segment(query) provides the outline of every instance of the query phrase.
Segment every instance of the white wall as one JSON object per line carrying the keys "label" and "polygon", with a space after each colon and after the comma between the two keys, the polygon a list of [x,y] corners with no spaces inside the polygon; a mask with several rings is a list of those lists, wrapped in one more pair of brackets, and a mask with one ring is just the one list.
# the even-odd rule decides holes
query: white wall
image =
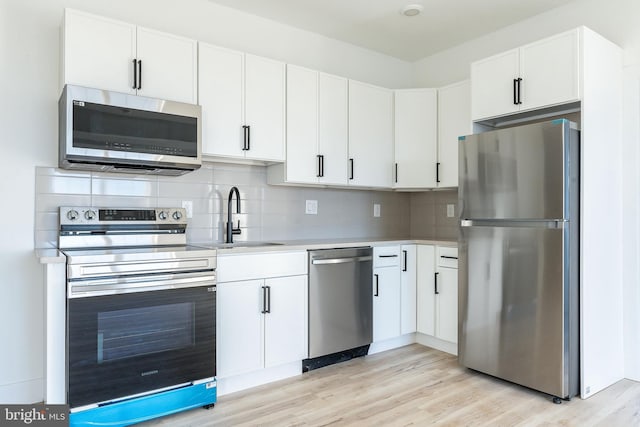
{"label": "white wall", "polygon": [[412,64],[324,37],[215,5],[206,0],[1,0],[0,5],[0,80],[2,99],[0,103],[0,139],[2,143],[0,193],[4,201],[0,214],[0,224],[7,224],[0,231],[0,325],[0,403],[29,403],[42,400],[43,354],[43,332],[42,271],[34,256],[34,209],[36,166],[57,166],[57,114],[59,55],[59,29],[64,7],[71,7],[233,48],[306,66],[383,86],[398,87],[411,86]]}
{"label": "white wall", "polygon": [[421,60],[415,63],[415,81],[419,87],[437,87],[469,78],[471,62],[582,25],[589,27],[623,48],[624,76],[623,87],[624,99],[622,160],[623,169],[622,208],[623,251],[622,273],[624,292],[624,325],[625,377],[640,381],[640,291],[637,286],[640,281],[640,191],[640,167],[640,92],[638,80],[640,76],[640,26],[637,21],[640,16],[640,2],[636,0],[577,0],[566,5]]}

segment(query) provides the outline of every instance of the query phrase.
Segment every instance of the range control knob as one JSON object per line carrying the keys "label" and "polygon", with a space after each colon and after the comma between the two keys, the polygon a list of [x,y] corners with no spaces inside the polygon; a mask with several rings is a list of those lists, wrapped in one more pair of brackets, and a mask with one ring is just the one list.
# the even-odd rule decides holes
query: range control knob
{"label": "range control knob", "polygon": [[77,211],[75,210],[71,210],[67,212],[67,215],[66,215],[69,220],[73,220],[72,221],[77,219],[79,215]]}
{"label": "range control knob", "polygon": [[86,220],[94,220],[96,217],[96,212],[92,210],[87,210],[84,215]]}
{"label": "range control knob", "polygon": [[158,218],[161,220],[166,220],[167,218],[167,213],[164,211],[160,211],[158,214]]}
{"label": "range control knob", "polygon": [[175,211],[172,216],[176,220],[180,220],[182,217],[182,213],[179,211]]}

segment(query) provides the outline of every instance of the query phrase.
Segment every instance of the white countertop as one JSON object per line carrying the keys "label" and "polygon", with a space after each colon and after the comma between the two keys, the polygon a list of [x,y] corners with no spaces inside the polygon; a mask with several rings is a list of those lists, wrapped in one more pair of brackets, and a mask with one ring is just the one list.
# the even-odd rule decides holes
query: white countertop
{"label": "white countertop", "polygon": [[[453,240],[439,240],[420,238],[345,238],[341,239],[311,239],[282,241],[274,240],[260,245],[259,242],[250,242],[251,246],[242,246],[243,242],[239,241],[235,243],[236,246],[229,247],[222,243],[195,243],[194,246],[213,248],[217,249],[217,254],[221,256],[246,253],[269,252],[274,252],[339,248],[358,246],[376,246],[410,244],[418,244],[435,245],[451,247],[457,247],[457,241]],[[41,264],[66,263],[66,258],[63,253],[56,249],[36,249],[35,252]]]}

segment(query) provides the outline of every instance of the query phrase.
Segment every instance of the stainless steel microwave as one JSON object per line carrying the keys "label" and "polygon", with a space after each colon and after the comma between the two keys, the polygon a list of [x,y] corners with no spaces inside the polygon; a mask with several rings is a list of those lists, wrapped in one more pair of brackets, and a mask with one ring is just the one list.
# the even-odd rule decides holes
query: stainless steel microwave
{"label": "stainless steel microwave", "polygon": [[66,169],[178,176],[197,169],[201,166],[201,106],[71,85],[66,85],[59,101],[59,167]]}

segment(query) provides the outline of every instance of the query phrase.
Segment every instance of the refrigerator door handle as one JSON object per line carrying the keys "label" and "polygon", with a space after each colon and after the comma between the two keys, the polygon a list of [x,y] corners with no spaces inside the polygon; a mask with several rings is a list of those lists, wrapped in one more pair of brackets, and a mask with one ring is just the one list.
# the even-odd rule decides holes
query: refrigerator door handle
{"label": "refrigerator door handle", "polygon": [[490,219],[463,219],[459,222],[461,227],[509,227],[533,228],[562,229],[568,226],[569,221],[561,219],[528,220],[516,220],[506,219],[502,220]]}

